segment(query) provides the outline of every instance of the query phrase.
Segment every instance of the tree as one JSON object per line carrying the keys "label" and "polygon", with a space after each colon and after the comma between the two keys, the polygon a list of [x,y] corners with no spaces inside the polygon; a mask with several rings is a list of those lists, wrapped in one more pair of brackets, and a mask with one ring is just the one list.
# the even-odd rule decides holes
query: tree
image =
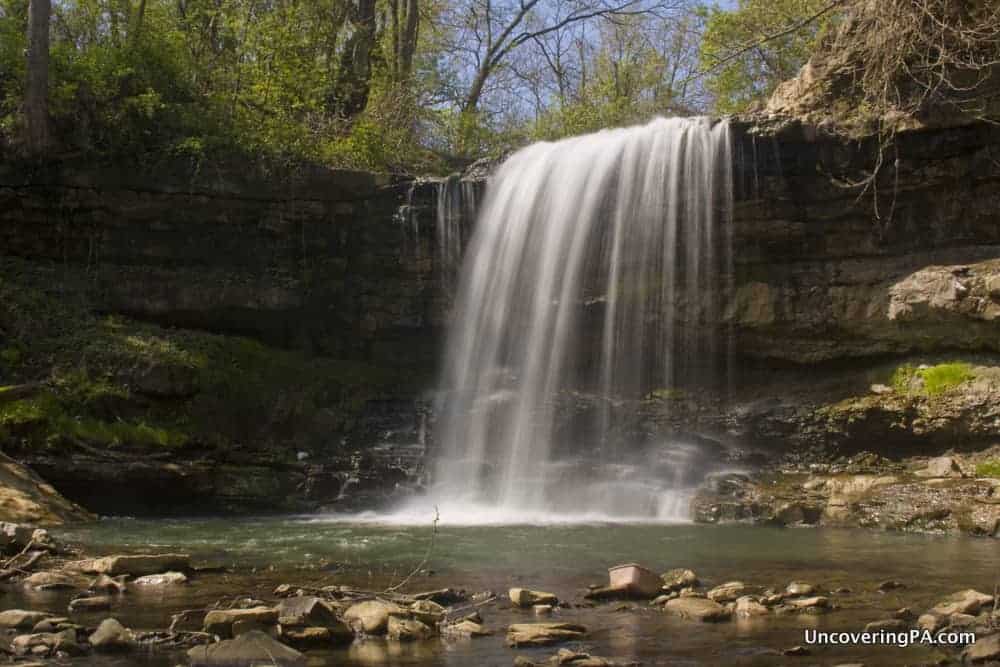
{"label": "tree", "polygon": [[836,17],[831,11],[815,16],[831,5],[831,0],[740,0],[737,9],[729,11],[716,8],[709,11],[706,28],[700,50],[701,67],[705,72],[705,86],[715,97],[715,110],[720,113],[731,113],[746,110],[752,103],[765,100],[779,83],[793,77],[815,49],[819,35]]}
{"label": "tree", "polygon": [[27,62],[24,107],[28,151],[35,155],[42,155],[49,149],[50,139],[48,94],[49,78],[49,30],[51,10],[51,0],[30,0],[28,14]]}

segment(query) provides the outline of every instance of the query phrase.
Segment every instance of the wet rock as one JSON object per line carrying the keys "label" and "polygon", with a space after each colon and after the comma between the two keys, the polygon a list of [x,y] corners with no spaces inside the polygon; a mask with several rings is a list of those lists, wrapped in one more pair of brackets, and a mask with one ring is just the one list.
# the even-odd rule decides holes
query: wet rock
{"label": "wet rock", "polygon": [[731,613],[720,604],[710,599],[690,597],[680,597],[669,601],[663,606],[666,613],[691,620],[706,622],[717,622],[727,620]]}
{"label": "wet rock", "polygon": [[469,619],[464,619],[454,623],[446,625],[441,628],[441,633],[445,635],[452,636],[473,638],[492,635],[493,633],[486,628],[481,622],[477,622]]}
{"label": "wet rock", "polygon": [[390,640],[401,641],[415,641],[429,638],[435,635],[435,630],[430,626],[416,619],[409,619],[396,616],[390,616],[387,625],[387,636]]}
{"label": "wet rock", "polygon": [[514,605],[519,607],[526,608],[539,604],[555,605],[558,604],[558,597],[550,593],[520,588],[511,588],[508,593],[509,598]]}
{"label": "wet rock", "polygon": [[952,457],[944,456],[930,459],[927,464],[926,468],[915,473],[918,476],[932,478],[959,478],[963,476],[961,469]]}
{"label": "wet rock", "polygon": [[718,603],[732,602],[749,592],[748,587],[743,582],[735,581],[731,581],[720,585],[708,591],[707,596],[711,600]]}
{"label": "wet rock", "polygon": [[769,614],[769,609],[751,596],[742,596],[736,600],[734,610],[736,617],[746,618],[756,616],[761,616]]}
{"label": "wet rock", "polygon": [[864,628],[865,632],[876,632],[881,631],[894,632],[906,630],[908,628],[908,624],[904,621],[899,619],[886,619],[867,623]]}
{"label": "wet rock", "polygon": [[[442,605],[450,605],[465,601],[470,598],[465,591],[448,588],[444,588],[431,591],[426,591],[413,594],[409,596],[416,600],[429,600]],[[474,602],[478,602],[490,597],[494,597],[497,595],[491,591],[483,591],[472,596]]]}
{"label": "wet rock", "polygon": [[413,616],[424,623],[432,626],[439,622],[444,618],[446,611],[444,607],[430,600],[418,600],[410,605],[410,611]]}
{"label": "wet rock", "polygon": [[347,631],[346,636],[326,627],[304,626],[287,627],[282,626],[280,638],[285,643],[297,649],[308,649],[325,647],[335,644],[345,644],[353,640],[353,634],[344,626]]}
{"label": "wet rock", "polygon": [[919,616],[917,620],[917,627],[933,634],[946,627],[948,617],[937,614],[927,613]]}
{"label": "wet rock", "polygon": [[116,595],[125,593],[127,589],[125,579],[127,575],[123,575],[113,578],[103,574],[93,580],[89,585],[87,589],[91,592]]}
{"label": "wet rock", "polygon": [[107,596],[92,596],[86,597],[76,598],[69,603],[68,609],[70,613],[102,611],[110,609],[112,605],[112,599]]}
{"label": "wet rock", "polygon": [[938,615],[949,616],[956,613],[971,614],[978,614],[982,607],[993,603],[993,597],[989,595],[970,589],[957,592],[946,598],[930,610],[930,613]]}
{"label": "wet rock", "polygon": [[382,634],[386,632],[391,615],[408,616],[408,611],[397,605],[378,600],[371,600],[354,604],[346,610],[343,616],[344,621],[357,633],[372,634]]}
{"label": "wet rock", "polygon": [[239,621],[250,621],[266,626],[276,625],[278,621],[278,610],[273,608],[260,606],[244,609],[212,610],[205,615],[203,623],[203,631],[224,638],[232,637],[232,625]]}
{"label": "wet rock", "polygon": [[824,609],[829,608],[829,599],[823,596],[814,596],[805,598],[786,600],[785,602],[789,605],[801,610],[813,608],[820,609]]}
{"label": "wet rock", "polygon": [[276,667],[305,667],[306,659],[302,653],[279,642],[264,632],[252,631],[235,638],[204,646],[197,646],[187,652],[191,667],[255,667],[259,665],[266,665]]}
{"label": "wet rock", "polygon": [[151,575],[171,571],[183,571],[190,570],[190,556],[185,554],[158,554],[154,555],[115,555],[79,561],[67,564],[66,568],[89,574],[104,574],[112,576],[124,574],[135,576]]}
{"label": "wet rock", "polygon": [[40,633],[16,636],[11,643],[11,651],[17,655],[29,655],[42,657],[61,652],[73,656],[80,655],[84,652],[76,640],[76,632],[71,629],[56,633]]}
{"label": "wet rock", "polygon": [[581,639],[585,636],[587,631],[585,627],[568,623],[532,623],[530,624],[513,624],[508,627],[506,639],[509,646],[540,646]]}
{"label": "wet rock", "polygon": [[544,605],[540,604],[538,605],[533,605],[532,610],[536,616],[546,616],[551,615],[554,609],[553,605]]}
{"label": "wet rock", "polygon": [[132,582],[137,586],[146,587],[158,587],[185,584],[188,580],[187,576],[180,572],[171,571],[158,574],[148,575],[139,577]]}
{"label": "wet rock", "polygon": [[262,632],[276,639],[278,638],[280,629],[278,625],[272,624],[249,618],[235,620],[230,627],[230,634],[233,639],[249,632]]}
{"label": "wet rock", "polygon": [[804,582],[790,582],[784,592],[789,596],[796,597],[802,597],[814,595],[816,592],[816,587],[810,583]]}
{"label": "wet rock", "polygon": [[781,525],[794,525],[799,524],[812,525],[817,523],[820,519],[822,515],[822,508],[809,503],[797,502],[786,502],[776,507],[770,520]]}
{"label": "wet rock", "polygon": [[[624,663],[578,651],[574,651],[567,649],[560,649],[557,654],[550,657],[542,663],[532,663],[525,658],[518,658],[522,660],[521,665],[546,666],[572,665],[574,667],[623,667],[626,665],[633,665],[636,663]],[[515,665],[519,664],[515,661]]]}
{"label": "wet rock", "polygon": [[788,656],[808,656],[812,654],[806,647],[800,646],[795,646],[789,648],[782,651],[783,655]]}
{"label": "wet rock", "polygon": [[893,612],[892,615],[893,618],[909,622],[915,621],[916,616],[909,607],[903,607]]}
{"label": "wet rock", "polygon": [[962,655],[964,661],[968,663],[982,663],[992,661],[1000,660],[1000,634],[993,634],[983,637],[981,637],[964,651]]}
{"label": "wet rock", "polygon": [[24,580],[23,585],[27,588],[35,590],[84,590],[87,586],[87,579],[78,574],[71,572],[56,570],[51,571],[42,571],[33,573]]}
{"label": "wet rock", "polygon": [[672,599],[679,597],[679,594],[675,592],[672,592],[667,594],[661,595],[653,599],[649,604],[651,606],[663,606],[667,602]]}
{"label": "wet rock", "polygon": [[94,633],[89,636],[89,644],[97,651],[107,652],[125,650],[133,646],[135,641],[133,632],[124,626],[117,620],[113,618],[108,618],[101,622]]}
{"label": "wet rock", "polygon": [[320,598],[309,596],[287,598],[281,601],[278,606],[278,622],[283,626],[314,627],[324,628],[330,631],[331,638],[341,641],[349,641],[354,638],[352,631],[345,623],[338,619],[331,608]]}
{"label": "wet rock", "polygon": [[14,609],[0,612],[0,628],[29,629],[33,627],[41,621],[52,617],[52,614],[44,612],[21,610]]}
{"label": "wet rock", "polygon": [[664,590],[669,591],[678,591],[684,588],[696,586],[698,583],[698,578],[695,572],[689,569],[683,568],[676,568],[666,572],[661,575]]}
{"label": "wet rock", "polygon": [[0,550],[9,553],[15,553],[22,550],[32,541],[32,537],[34,530],[33,526],[4,521],[0,521]]}
{"label": "wet rock", "polygon": [[66,629],[78,627],[74,624],[70,623],[68,618],[64,617],[49,617],[38,622],[32,629],[32,633],[52,633],[61,631]]}
{"label": "wet rock", "polygon": [[905,588],[905,584],[895,580],[887,580],[881,582],[878,586],[878,590],[882,592],[886,592],[892,590],[903,588]]}

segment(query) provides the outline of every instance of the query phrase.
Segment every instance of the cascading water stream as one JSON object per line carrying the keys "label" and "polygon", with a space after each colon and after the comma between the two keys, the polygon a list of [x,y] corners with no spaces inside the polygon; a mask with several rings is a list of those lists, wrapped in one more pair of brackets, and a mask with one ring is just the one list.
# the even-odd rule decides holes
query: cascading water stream
{"label": "cascading water stream", "polygon": [[[664,520],[684,518],[683,493],[699,453],[690,443],[634,442],[616,427],[615,406],[657,389],[699,385],[719,377],[727,355],[717,336],[722,277],[730,273],[729,218],[732,200],[731,143],[728,124],[707,119],[658,119],[648,124],[527,147],[510,157],[491,178],[460,274],[453,323],[446,348],[441,410],[436,431],[436,460],[430,497],[448,521],[527,521],[581,518]],[[453,240],[443,239],[450,256]],[[573,405],[586,404],[574,417]]]}

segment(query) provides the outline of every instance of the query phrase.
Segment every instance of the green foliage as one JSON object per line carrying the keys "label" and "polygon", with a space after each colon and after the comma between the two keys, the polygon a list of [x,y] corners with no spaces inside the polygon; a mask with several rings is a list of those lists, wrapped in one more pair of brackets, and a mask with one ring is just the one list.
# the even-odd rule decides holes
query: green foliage
{"label": "green foliage", "polygon": [[[752,103],[766,100],[778,84],[793,77],[816,47],[821,36],[835,18],[831,13],[789,34],[761,43],[765,37],[777,34],[815,14],[828,4],[828,0],[740,0],[736,9],[728,11],[716,8],[709,10],[706,28],[700,49],[701,68],[712,71],[705,78],[705,86],[715,97],[715,110],[719,113],[732,113],[746,110]],[[741,49],[758,44],[730,60],[722,62]]]}
{"label": "green foliage", "polygon": [[[927,396],[937,396],[975,377],[970,364],[962,362],[951,362],[923,368],[918,368],[911,365],[902,365],[895,370],[890,380],[891,385],[899,393],[907,394],[915,391],[914,384],[919,384],[919,392]],[[916,378],[920,383],[913,382]]]}
{"label": "green foliage", "polygon": [[980,462],[975,468],[975,472],[978,477],[990,477],[1000,479],[1000,460],[996,459]]}

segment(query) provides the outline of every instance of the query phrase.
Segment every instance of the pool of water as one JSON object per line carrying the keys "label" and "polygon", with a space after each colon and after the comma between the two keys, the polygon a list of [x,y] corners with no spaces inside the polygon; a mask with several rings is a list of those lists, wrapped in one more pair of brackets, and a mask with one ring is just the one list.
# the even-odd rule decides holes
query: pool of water
{"label": "pool of water", "polygon": [[[744,526],[581,524],[483,526],[405,525],[331,517],[268,517],[240,519],[143,520],[117,519],[54,531],[59,539],[95,553],[126,551],[184,551],[192,554],[198,566],[222,569],[196,576],[190,584],[175,591],[127,595],[111,614],[135,628],[165,627],[174,611],[206,605],[224,596],[247,595],[268,599],[276,583],[307,585],[345,584],[379,590],[396,583],[417,567],[428,553],[427,570],[412,579],[404,591],[451,587],[474,592],[522,586],[552,591],[568,602],[580,602],[588,584],[605,582],[607,566],[635,560],[659,572],[674,567],[692,567],[708,586],[735,579],[754,585],[782,588],[791,580],[806,580],[828,590],[851,589],[833,597],[841,609],[823,616],[771,616],[758,620],[704,626],[672,618],[641,603],[560,609],[555,619],[581,623],[592,630],[586,642],[574,646],[607,657],[658,665],[779,664],[834,664],[859,660],[878,665],[902,665],[937,659],[941,654],[927,647],[812,648],[812,657],[785,657],[779,651],[803,642],[805,628],[860,630],[866,622],[887,617],[890,611],[906,606],[919,613],[947,593],[968,587],[990,592],[999,580],[996,540],[827,529],[786,529]],[[400,646],[378,640],[358,642],[348,648],[313,656],[313,665],[511,665],[515,655],[548,656],[556,649],[512,650],[503,643],[505,625],[535,620],[531,612],[511,609],[501,603],[481,610],[487,626],[497,632],[495,637],[461,641],[436,640]],[[65,609],[63,593],[33,594],[9,590],[7,605],[27,604],[34,608]],[[107,661],[109,665],[176,665],[178,656],[132,656]],[[906,587],[884,594],[877,591],[878,583],[887,579],[902,581]],[[79,618],[94,624],[107,614]]]}

